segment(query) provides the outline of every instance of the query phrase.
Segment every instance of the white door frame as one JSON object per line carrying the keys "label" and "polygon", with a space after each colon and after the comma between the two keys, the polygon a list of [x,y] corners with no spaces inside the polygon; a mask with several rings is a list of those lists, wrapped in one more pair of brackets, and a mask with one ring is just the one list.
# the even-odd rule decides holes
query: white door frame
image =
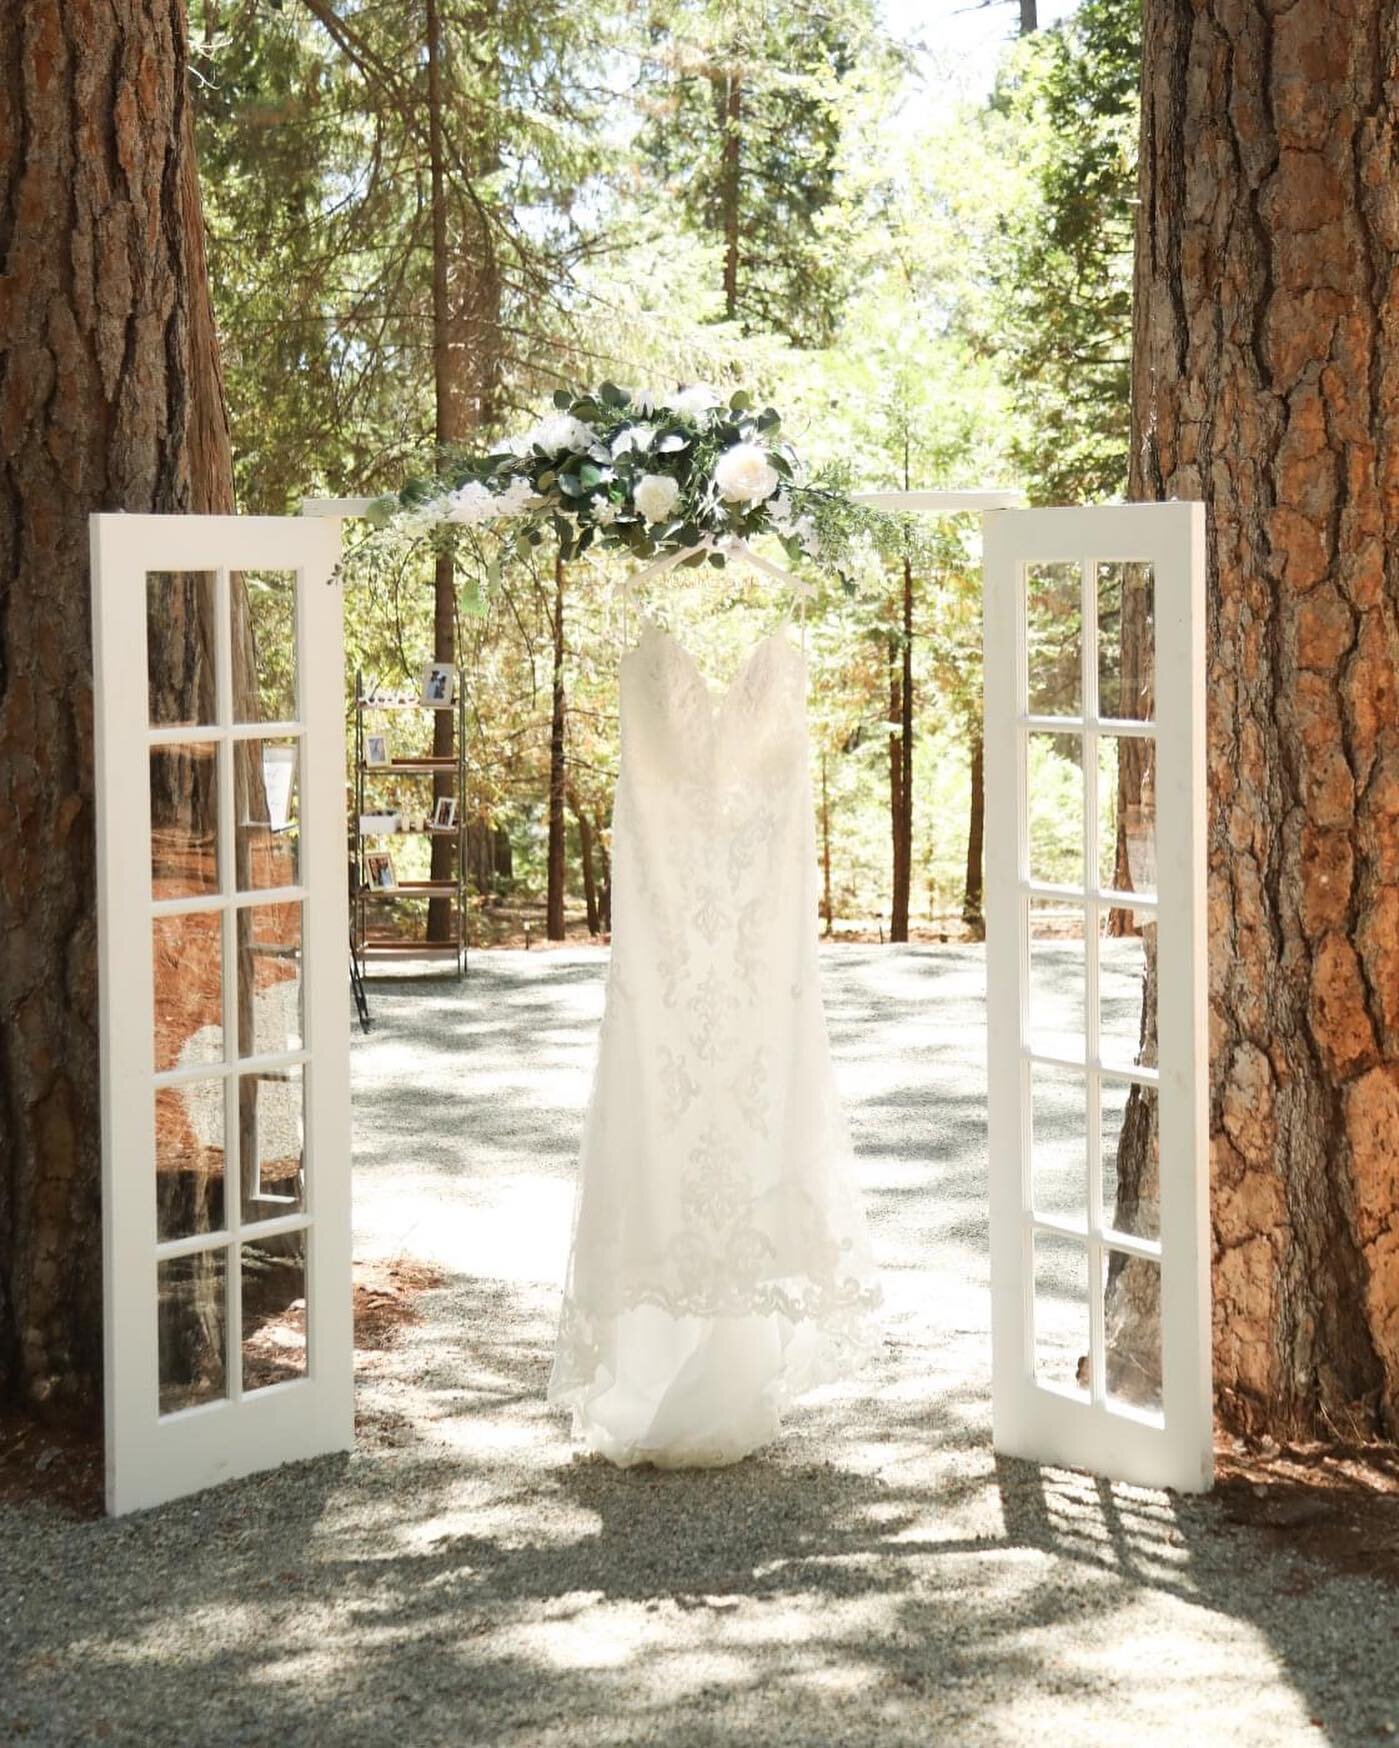
{"label": "white door frame", "polygon": [[[1137,1484],[1200,1491],[1213,1475],[1207,1074],[1205,705],[1204,701],[1205,521],[1201,503],[1174,503],[999,511],[985,517],[985,672],[986,883],[994,1442],[1007,1455],[1082,1468]],[[1158,1087],[1160,1243],[1111,1234],[1113,1251],[1160,1259],[1162,1413],[1155,1415],[1109,1401],[1104,1386],[1104,1266],[1111,1212],[1103,1208],[1097,1089],[1103,1065],[1097,1019],[1097,916],[1113,904],[1097,873],[1095,791],[1098,735],[1115,727],[1097,711],[1096,564],[1121,561],[1149,562],[1154,572],[1158,993],[1158,1068],[1131,1071],[1130,1079]],[[1029,899],[1036,892],[1084,902],[1086,919],[1084,1068],[1088,1087],[1086,1219],[1078,1230],[1088,1252],[1090,1372],[1088,1390],[1052,1387],[1035,1375],[1033,1234],[1067,1229],[1033,1210],[1029,1108],[1031,1061],[1053,1060],[1032,1048],[1029,1026]],[[1084,887],[1062,893],[1030,882],[1026,774],[1027,736],[1033,730],[1081,734],[1085,775]],[[1082,715],[1076,719],[1030,717],[1025,599],[1026,566],[1037,562],[1081,566]]]}
{"label": "white door frame", "polygon": [[[301,517],[107,515],[91,517],[103,1155],[104,1322],[107,1510],[121,1514],[289,1460],[352,1447],[353,1351],[351,1319],[346,848],[342,599],[331,579],[340,557],[340,524]],[[157,1242],[155,1089],[197,1079],[221,1081],[236,1094],[224,1099],[224,1229]],[[222,1061],[157,1073],[154,1044],[153,920],[199,911],[217,913],[222,939]],[[148,719],[147,578],[149,572],[214,573],[216,721],[191,727],[152,727]],[[223,887],[216,895],[156,901],[153,897],[149,760],[153,746],[209,742],[216,750],[217,835]],[[203,1250],[224,1251],[224,1397],[162,1416],[159,1408],[158,1263]],[[296,886],[235,895],[233,745],[270,736],[299,739],[299,868]],[[307,1348],[304,1377],[242,1392],[240,1240],[245,1230],[267,1238],[306,1231]],[[234,913],[253,903],[301,903],[302,1048],[239,1059]],[[304,1079],[304,1208],[255,1223],[242,1218],[239,1184],[237,1075],[251,1064],[268,1071],[299,1066]],[[290,723],[233,722],[231,571],[295,571],[296,715]]]}

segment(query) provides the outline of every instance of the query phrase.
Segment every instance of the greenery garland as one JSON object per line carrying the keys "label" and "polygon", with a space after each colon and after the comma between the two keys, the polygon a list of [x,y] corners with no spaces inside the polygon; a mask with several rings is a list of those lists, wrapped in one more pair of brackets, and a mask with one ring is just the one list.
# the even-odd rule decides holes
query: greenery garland
{"label": "greenery garland", "polygon": [[526,434],[484,455],[462,455],[433,477],[410,480],[397,496],[376,501],[371,519],[406,536],[450,543],[463,529],[492,530],[522,559],[553,533],[563,560],[573,560],[593,548],[626,552],[641,562],[672,556],[685,566],[724,566],[733,544],[772,535],[794,565],[805,560],[844,579],[874,556],[903,556],[921,550],[923,534],[915,517],[870,509],[853,501],[847,471],[833,467],[806,478],[795,450],[782,436],[780,413],[741,389],[726,401],[707,385],[691,385],[666,394],[630,390],[609,381],[594,389],[556,391],[553,411]]}

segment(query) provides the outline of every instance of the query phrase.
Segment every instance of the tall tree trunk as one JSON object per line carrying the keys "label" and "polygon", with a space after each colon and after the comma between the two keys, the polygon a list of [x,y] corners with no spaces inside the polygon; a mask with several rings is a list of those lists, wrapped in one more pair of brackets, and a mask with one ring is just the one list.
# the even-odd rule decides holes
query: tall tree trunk
{"label": "tall tree trunk", "polygon": [[114,0],[101,10],[32,0],[0,9],[0,335],[0,839],[6,847],[0,863],[0,1393],[41,1406],[92,1405],[101,1386],[100,1162],[87,515],[95,510],[206,512],[232,509],[232,476],[193,150],[183,8],[163,0]]}
{"label": "tall tree trunk", "polygon": [[1019,33],[1022,37],[1033,33],[1038,29],[1037,6],[1037,0],[1019,0],[1020,23],[1019,28]]}
{"label": "tall tree trunk", "polygon": [[742,222],[742,134],[744,91],[738,44],[732,46],[730,63],[717,74],[715,81],[716,108],[722,132],[719,175],[719,190],[723,243],[723,285],[725,316],[728,321],[737,320],[739,312]]}
{"label": "tall tree trunk", "polygon": [[580,862],[584,886],[587,923],[590,936],[595,937],[600,933],[600,913],[594,854],[594,837],[591,819],[581,806],[576,793],[570,784],[567,793],[568,805],[573,813],[579,837]]}
{"label": "tall tree trunk", "polygon": [[907,808],[903,782],[905,760],[901,740],[904,709],[898,636],[891,634],[888,641],[889,702],[888,707],[889,810],[891,846],[891,869],[890,942],[907,941],[909,887],[908,842],[905,827]]}
{"label": "tall tree trunk", "polygon": [[821,813],[824,933],[829,937],[833,934],[833,895],[829,791],[828,776],[828,755],[823,748],[821,759]]}
{"label": "tall tree trunk", "polygon": [[980,723],[974,729],[970,755],[970,799],[962,919],[974,940],[983,940],[985,935],[983,870],[985,813],[984,740]]}
{"label": "tall tree trunk", "polygon": [[566,762],[566,700],[564,676],[564,591],[565,563],[559,555],[555,561],[555,586],[553,610],[553,669],[548,820],[546,928],[547,938],[552,941],[564,941],[565,933],[566,827],[565,802],[567,781]]}
{"label": "tall tree trunk", "polygon": [[592,840],[600,871],[600,889],[599,904],[600,920],[602,931],[610,936],[612,925],[612,868],[604,824],[600,810],[594,815]]}
{"label": "tall tree trunk", "polygon": [[906,557],[903,562],[902,629],[900,644],[900,808],[898,822],[899,844],[894,901],[892,939],[904,942],[908,941],[913,857],[913,777],[914,745],[913,636],[913,572],[911,560]]}
{"label": "tall tree trunk", "polygon": [[[448,221],[444,133],[445,96],[441,24],[437,0],[425,0],[428,118],[431,203],[433,347],[436,445],[440,454],[463,439],[465,432],[461,386],[463,351],[460,329],[451,294],[451,246]],[[450,552],[439,551],[434,566],[434,661],[452,663],[456,654],[456,604],[454,562]],[[452,879],[459,847],[455,834],[441,834],[431,839],[430,877],[436,882]],[[452,939],[455,905],[450,898],[429,899],[427,937],[435,943]],[[449,760],[455,752],[455,709],[440,709],[433,713],[432,755]],[[456,794],[455,775],[442,770],[433,776],[433,801]]]}
{"label": "tall tree trunk", "polygon": [[[1399,472],[1399,223],[1393,199],[1399,156],[1393,70],[1399,63],[1399,14],[1382,0],[1299,0],[1279,11],[1221,0],[1145,0],[1141,193],[1136,268],[1132,495],[1146,499],[1203,498],[1210,508],[1208,636],[1213,1217],[1216,1397],[1230,1422],[1285,1431],[1376,1423],[1399,1433],[1399,704],[1396,700],[1399,508],[1391,483]],[[1145,1170],[1140,1147],[1122,1150],[1124,1170]]]}

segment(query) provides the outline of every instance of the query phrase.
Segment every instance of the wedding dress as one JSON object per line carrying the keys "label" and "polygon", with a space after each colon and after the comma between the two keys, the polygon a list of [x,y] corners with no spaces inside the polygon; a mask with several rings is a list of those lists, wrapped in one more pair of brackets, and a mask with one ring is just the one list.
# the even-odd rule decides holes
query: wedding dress
{"label": "wedding dress", "polygon": [[613,816],[613,942],[593,1084],[584,1125],[567,1276],[547,1400],[572,1410],[574,1438],[620,1465],[696,1466],[732,1463],[779,1434],[784,1407],[803,1392],[859,1369],[882,1345],[871,1311],[881,1303],[844,1115],[833,1080],[818,971],[816,865],[807,737],[805,655],[782,631],[755,646],[724,695],[715,699],[689,653],[654,621],[621,660],[621,762]]}

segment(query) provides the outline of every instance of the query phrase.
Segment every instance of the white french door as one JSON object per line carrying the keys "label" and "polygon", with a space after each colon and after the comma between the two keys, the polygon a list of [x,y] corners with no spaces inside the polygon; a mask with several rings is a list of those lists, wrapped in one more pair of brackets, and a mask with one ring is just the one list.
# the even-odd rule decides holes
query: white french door
{"label": "white french door", "polygon": [[1204,668],[1204,509],[1195,503],[998,511],[985,516],[985,734],[990,1166],[995,1447],[1009,1455],[1079,1467],[1133,1483],[1201,1491],[1212,1482],[1207,1117]]}
{"label": "white french door", "polygon": [[102,515],[92,517],[102,1082],[106,1455],[107,1510],[121,1514],[268,1466],[352,1445],[353,1427],[349,1177],[347,910],[341,593],[330,581],[339,556],[339,522],[298,518]]}

